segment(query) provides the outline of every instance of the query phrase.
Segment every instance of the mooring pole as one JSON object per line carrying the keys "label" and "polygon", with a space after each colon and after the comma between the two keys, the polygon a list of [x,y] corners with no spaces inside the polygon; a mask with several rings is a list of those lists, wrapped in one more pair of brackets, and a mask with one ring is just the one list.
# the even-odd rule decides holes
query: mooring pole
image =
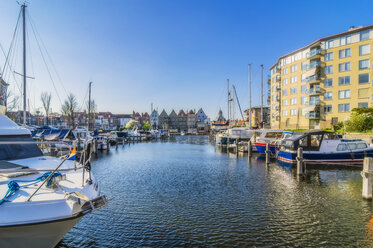
{"label": "mooring pole", "polygon": [[248,158],[250,158],[252,154],[252,146],[251,148],[252,144],[251,146],[251,140],[249,140],[248,143]]}
{"label": "mooring pole", "polygon": [[362,195],[364,199],[372,199],[372,187],[373,163],[373,158],[369,157],[366,157],[364,158],[363,169],[361,173],[361,174],[363,178],[362,184]]}
{"label": "mooring pole", "polygon": [[304,164],[303,157],[303,150],[300,146],[297,151],[297,175],[299,175],[303,174],[303,162]]}
{"label": "mooring pole", "polygon": [[238,149],[238,137],[235,141],[236,147],[235,146],[236,150],[236,154],[237,156],[239,152]]}
{"label": "mooring pole", "polygon": [[265,156],[266,154],[266,164],[267,166],[270,162],[270,146],[268,142],[266,145]]}

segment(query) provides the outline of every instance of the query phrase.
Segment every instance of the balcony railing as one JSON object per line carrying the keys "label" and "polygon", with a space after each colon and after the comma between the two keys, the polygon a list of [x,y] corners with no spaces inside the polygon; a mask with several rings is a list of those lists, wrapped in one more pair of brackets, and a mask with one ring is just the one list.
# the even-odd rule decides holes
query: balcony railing
{"label": "balcony railing", "polygon": [[321,66],[321,62],[319,61],[314,61],[310,63],[311,64],[306,65],[306,70],[309,70],[314,68],[318,66]]}
{"label": "balcony railing", "polygon": [[319,87],[313,87],[315,88],[311,88],[307,90],[306,89],[306,94],[320,94],[321,92],[321,88]]}
{"label": "balcony railing", "polygon": [[319,49],[314,49],[307,53],[306,56],[308,58],[310,58],[316,55],[321,55],[322,50],[318,48]]}
{"label": "balcony railing", "polygon": [[281,79],[280,75],[276,75],[276,81],[281,81]]}
{"label": "balcony railing", "polygon": [[305,79],[307,80],[304,80],[308,83],[314,83],[319,81],[320,79],[321,78],[317,75],[312,75],[314,76],[311,76]]}
{"label": "balcony railing", "polygon": [[306,105],[309,106],[313,106],[320,105],[320,99],[314,99],[316,100],[311,100],[306,102]]}
{"label": "balcony railing", "polygon": [[280,100],[280,96],[278,95],[276,95],[276,100],[279,101]]}
{"label": "balcony railing", "polygon": [[281,88],[280,84],[276,84],[275,86],[276,90],[281,90]]}
{"label": "balcony railing", "polygon": [[281,70],[281,66],[279,65],[277,65],[275,69],[276,69],[276,73],[277,72]]}
{"label": "balcony railing", "polygon": [[311,113],[306,113],[305,117],[309,119],[316,119],[320,118],[320,112],[309,112]]}

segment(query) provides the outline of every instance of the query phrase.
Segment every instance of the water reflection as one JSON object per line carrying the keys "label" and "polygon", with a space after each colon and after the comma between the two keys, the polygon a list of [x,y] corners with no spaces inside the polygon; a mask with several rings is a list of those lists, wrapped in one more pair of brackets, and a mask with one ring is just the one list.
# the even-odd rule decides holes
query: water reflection
{"label": "water reflection", "polygon": [[265,161],[256,154],[250,159],[241,155],[229,154],[212,146],[206,136],[172,136],[168,141],[136,144],[101,154],[93,164],[93,170],[105,194],[114,198],[108,207],[85,217],[60,243],[60,247],[134,247],[145,246],[156,247],[191,246],[195,247],[214,246],[239,247],[262,246],[276,247],[281,246],[370,246],[372,242],[372,203],[361,198],[361,179],[360,172],[355,170],[317,169],[308,169],[305,176],[298,178],[294,169],[273,163],[266,166]]}

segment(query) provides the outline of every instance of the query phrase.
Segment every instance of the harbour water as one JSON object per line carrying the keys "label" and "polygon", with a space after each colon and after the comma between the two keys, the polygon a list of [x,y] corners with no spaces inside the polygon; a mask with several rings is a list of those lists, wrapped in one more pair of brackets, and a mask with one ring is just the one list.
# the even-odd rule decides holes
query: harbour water
{"label": "harbour water", "polygon": [[305,179],[298,179],[293,170],[273,163],[266,167],[265,162],[254,155],[249,162],[247,157],[231,155],[218,150],[215,146],[211,145],[207,136],[181,136],[172,138],[168,141],[144,143],[129,145],[100,154],[93,164],[92,169],[101,186],[102,192],[112,199],[107,207],[84,217],[61,241],[57,247],[222,247],[276,247],[280,246],[303,247],[319,247],[324,246],[342,247],[373,246],[373,224],[370,220],[373,214],[372,203],[361,198],[361,170],[341,169],[308,170]]}

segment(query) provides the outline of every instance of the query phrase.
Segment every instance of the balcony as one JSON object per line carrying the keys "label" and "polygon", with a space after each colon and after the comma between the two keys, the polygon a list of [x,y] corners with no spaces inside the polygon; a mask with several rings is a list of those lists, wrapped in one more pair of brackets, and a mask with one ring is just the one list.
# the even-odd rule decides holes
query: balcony
{"label": "balcony", "polygon": [[275,68],[276,72],[280,72],[281,70],[281,66],[279,65],[278,64]]}
{"label": "balcony", "polygon": [[305,81],[310,84],[319,83],[320,83],[320,77],[315,71],[315,74],[311,76],[307,77]]}
{"label": "balcony", "polygon": [[308,106],[317,106],[321,104],[320,99],[315,99],[313,100],[307,101],[306,104]]}
{"label": "balcony", "polygon": [[281,88],[280,84],[276,84],[275,87],[277,91],[281,90]]}
{"label": "balcony", "polygon": [[276,82],[280,82],[281,80],[281,76],[280,75],[276,75],[276,79],[275,77],[276,81]]}
{"label": "balcony", "polygon": [[318,59],[320,58],[322,54],[322,50],[320,48],[316,48],[316,49],[309,50],[311,51],[306,54],[306,58],[310,59],[310,60],[314,59]]}
{"label": "balcony", "polygon": [[306,70],[310,70],[319,66],[319,67],[323,64],[318,60],[314,61],[313,61],[307,65],[306,66]]}
{"label": "balcony", "polygon": [[276,101],[280,101],[280,95],[276,95]]}
{"label": "balcony", "polygon": [[320,112],[309,112],[311,113],[306,113],[305,117],[308,119],[320,119]]}
{"label": "balcony", "polygon": [[306,94],[311,95],[319,95],[322,91],[320,87],[314,87],[312,88],[311,88],[307,90],[306,89]]}

